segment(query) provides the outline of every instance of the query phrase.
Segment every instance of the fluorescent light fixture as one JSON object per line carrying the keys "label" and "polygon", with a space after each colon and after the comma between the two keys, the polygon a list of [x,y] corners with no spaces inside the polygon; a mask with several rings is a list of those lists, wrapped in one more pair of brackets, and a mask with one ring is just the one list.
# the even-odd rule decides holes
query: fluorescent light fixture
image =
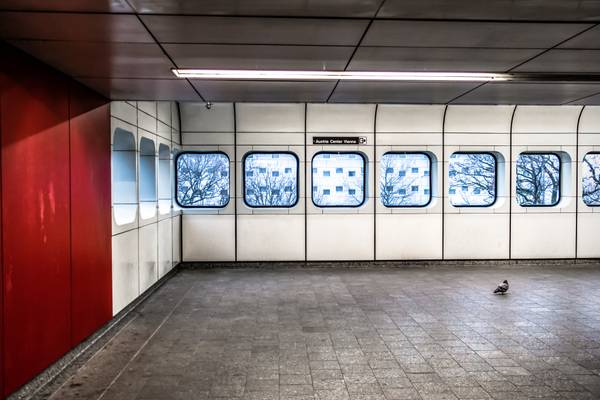
{"label": "fluorescent light fixture", "polygon": [[199,69],[172,69],[173,73],[179,78],[214,80],[279,80],[283,81],[296,80],[302,80],[306,81],[319,80],[331,81],[336,80],[379,81],[459,81],[478,82],[501,81],[511,80],[511,74],[453,72],[394,72],[360,71],[293,71],[271,70],[221,70]]}

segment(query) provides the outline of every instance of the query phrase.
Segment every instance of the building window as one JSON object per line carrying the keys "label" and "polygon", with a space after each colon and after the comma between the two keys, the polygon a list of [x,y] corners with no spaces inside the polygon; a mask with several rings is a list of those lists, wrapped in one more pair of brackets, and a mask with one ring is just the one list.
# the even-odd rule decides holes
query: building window
{"label": "building window", "polygon": [[[250,207],[260,208],[271,207],[292,207],[298,202],[298,167],[299,161],[295,154],[287,152],[250,152],[245,155],[243,162],[243,167],[246,174],[244,181],[245,192],[244,201]],[[249,171],[265,171],[258,174],[247,175]]]}
{"label": "building window", "polygon": [[323,176],[326,177],[330,177],[330,171],[323,171]]}
{"label": "building window", "polygon": [[324,189],[323,191],[323,195],[330,195],[330,189]]}
{"label": "building window", "polygon": [[496,200],[496,177],[497,161],[495,156],[491,153],[468,153],[458,152],[451,154],[449,162],[449,192],[450,202],[453,206],[458,207],[481,206],[479,207],[491,206]]}
{"label": "building window", "polygon": [[[353,152],[322,152],[317,154],[312,158],[312,163],[315,168],[321,169],[335,170],[336,174],[332,176],[329,174],[313,174],[312,178],[313,190],[313,203],[318,207],[356,207],[362,205],[365,200],[365,177],[364,170],[366,161],[362,154]],[[326,195],[325,190],[320,190],[324,187],[335,187],[335,193],[331,195],[329,189],[326,198],[318,194],[322,193]],[[349,172],[347,175],[343,174],[344,169]],[[319,189],[315,191],[315,187]]]}
{"label": "building window", "polygon": [[[410,175],[410,176],[405,175],[407,170],[418,173],[419,170],[429,172],[431,165],[431,158],[425,153],[400,153],[388,152],[383,155],[380,164],[380,196],[383,205],[387,207],[420,207],[425,206],[430,203],[431,197],[430,192],[431,182],[429,174],[421,176]],[[398,171],[397,175],[393,171]]]}
{"label": "building window", "polygon": [[583,163],[582,180],[583,188],[582,195],[584,203],[589,206],[600,206],[600,153],[589,153],[584,156]]}
{"label": "building window", "polygon": [[140,141],[139,166],[139,187],[140,217],[143,219],[148,219],[155,216],[156,212],[157,195],[156,174],[156,149],[154,141],[143,136]]}
{"label": "building window", "polygon": [[555,206],[560,200],[560,159],[558,155],[553,153],[521,153],[517,159],[516,168],[516,195],[518,204],[522,206]]}
{"label": "building window", "polygon": [[159,214],[164,215],[171,212],[171,204],[172,200],[171,187],[172,187],[171,180],[171,152],[169,146],[163,144],[159,144],[158,187]]}
{"label": "building window", "polygon": [[136,187],[137,183],[136,160],[136,147],[135,138],[133,134],[120,128],[116,128],[113,137],[112,164],[112,168],[113,212],[116,225],[124,225],[135,221],[138,208],[137,191]]}
{"label": "building window", "polygon": [[191,208],[216,208],[225,207],[229,201],[229,170],[230,166],[228,157],[225,153],[219,152],[183,152],[178,155],[176,161],[176,188],[177,192],[176,199],[177,203],[182,207]]}

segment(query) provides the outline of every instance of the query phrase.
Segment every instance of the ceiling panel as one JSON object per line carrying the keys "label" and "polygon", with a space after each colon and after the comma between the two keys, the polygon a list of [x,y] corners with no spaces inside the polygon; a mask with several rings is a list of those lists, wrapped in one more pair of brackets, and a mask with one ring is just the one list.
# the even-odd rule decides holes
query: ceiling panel
{"label": "ceiling panel", "polygon": [[548,21],[600,21],[600,2],[592,0],[479,0],[386,0],[379,13],[378,17],[393,18],[455,19],[486,20],[525,20]]}
{"label": "ceiling panel", "polygon": [[238,101],[249,102],[325,102],[335,85],[335,81],[327,82],[308,82],[300,81],[290,82],[268,81],[212,81],[192,80],[193,84],[207,101],[222,102]]}
{"label": "ceiling panel", "polygon": [[44,41],[12,41],[11,43],[33,56],[71,76],[78,77],[131,78],[175,78],[170,70],[173,66],[167,57],[163,54],[158,45],[146,43],[71,42]]}
{"label": "ceiling panel", "polygon": [[256,0],[143,0],[130,0],[129,2],[139,13],[180,14],[225,15],[248,15],[271,16],[314,16],[325,17],[329,16],[340,17],[373,17],[382,0]]}
{"label": "ceiling panel", "polygon": [[540,72],[563,73],[600,73],[600,50],[577,50],[555,49],[547,52],[515,69],[516,72]]}
{"label": "ceiling panel", "polygon": [[561,48],[569,48],[592,49],[600,49],[600,25],[599,25],[581,34],[559,46]]}
{"label": "ceiling panel", "polygon": [[355,54],[349,67],[350,70],[378,71],[442,71],[465,72],[503,72],[543,51],[539,49],[504,49],[440,48],[427,48],[369,47],[361,46]]}
{"label": "ceiling panel", "polygon": [[497,48],[549,48],[593,25],[586,24],[530,23],[443,21],[405,21],[375,20],[361,44],[368,46],[429,47],[474,47]]}
{"label": "ceiling panel", "polygon": [[43,11],[62,11],[85,12],[134,12],[127,4],[127,0],[56,0],[52,1],[44,0],[3,0],[0,3],[0,9],[5,10]]}
{"label": "ceiling panel", "polygon": [[136,42],[154,42],[151,36],[134,15],[102,14],[57,13],[0,12],[0,39],[29,39],[52,40],[87,41]]}
{"label": "ceiling panel", "polygon": [[476,83],[436,82],[370,82],[344,81],[339,83],[330,101],[343,103],[345,102],[358,103],[362,102],[427,104],[446,103],[454,98],[476,86]]}
{"label": "ceiling panel", "polygon": [[228,44],[296,44],[319,45],[356,45],[368,23],[366,20],[319,19],[303,18],[296,19],[284,18],[252,18],[218,17],[172,16],[150,16],[146,15],[141,17],[160,42],[183,43]]}
{"label": "ceiling panel", "polygon": [[569,83],[488,83],[473,91],[459,98],[453,103],[462,104],[527,104],[550,105],[558,105],[567,103],[580,98],[600,92],[600,84],[587,84],[583,83],[579,84]]}
{"label": "ceiling panel", "polygon": [[304,70],[343,70],[355,47],[312,46],[226,45],[178,44],[167,44],[163,46],[179,68],[250,69]]}
{"label": "ceiling panel", "polygon": [[108,98],[115,100],[166,100],[193,101],[202,101],[187,80],[182,80],[170,79],[172,80],[160,79],[149,80],[143,79],[112,79],[90,78],[78,78],[80,82]]}

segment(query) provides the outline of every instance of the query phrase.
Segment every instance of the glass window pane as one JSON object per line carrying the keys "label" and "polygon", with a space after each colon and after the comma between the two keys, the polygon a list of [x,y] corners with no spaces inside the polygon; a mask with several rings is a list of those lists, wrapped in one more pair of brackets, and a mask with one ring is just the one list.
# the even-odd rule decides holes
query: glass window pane
{"label": "glass window pane", "polygon": [[207,153],[181,153],[177,158],[176,166],[177,190],[177,201],[180,206],[185,207],[196,207],[200,208],[213,207],[224,207],[229,201],[229,159],[225,153],[205,152]]}
{"label": "glass window pane", "polygon": [[496,160],[495,156],[489,153],[455,153],[451,155],[449,162],[449,193],[450,203],[454,206],[458,207],[479,206],[490,206],[496,201]]}
{"label": "glass window pane", "polygon": [[245,203],[250,207],[292,207],[298,202],[298,160],[296,156],[290,153],[279,152],[275,153],[253,152],[247,154],[244,159],[244,169],[245,173],[244,188],[245,188],[244,197]]}
{"label": "glass window pane", "polygon": [[557,154],[549,153],[521,153],[517,159],[516,170],[516,194],[518,204],[522,206],[552,206],[557,204],[560,199],[560,160]]}
{"label": "glass window pane", "polygon": [[[342,206],[351,207],[359,206],[364,203],[365,199],[364,189],[365,179],[364,171],[365,163],[364,157],[358,153],[319,153],[313,157],[312,165],[320,171],[336,171],[335,174],[312,174],[313,196],[313,201],[316,206],[321,207],[338,207]],[[348,175],[342,172],[348,170]]]}
{"label": "glass window pane", "polygon": [[587,153],[583,160],[583,166],[582,177],[583,189],[582,194],[584,203],[589,206],[600,206],[600,153]]}
{"label": "glass window pane", "polygon": [[[424,153],[387,153],[382,156],[380,167],[380,193],[382,204],[387,207],[411,207],[426,206],[431,201],[430,188],[430,175],[431,161],[428,155]],[[407,175],[406,171],[411,171]]]}

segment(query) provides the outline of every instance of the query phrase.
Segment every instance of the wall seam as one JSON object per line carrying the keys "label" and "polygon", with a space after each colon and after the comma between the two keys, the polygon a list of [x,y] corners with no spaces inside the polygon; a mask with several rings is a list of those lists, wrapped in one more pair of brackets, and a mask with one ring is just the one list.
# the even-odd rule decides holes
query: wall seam
{"label": "wall seam", "polygon": [[[307,205],[308,201],[308,194],[307,190],[308,188],[307,181],[308,173],[307,148],[307,119],[308,103],[304,103],[304,256],[305,266],[308,261],[308,235],[307,231],[308,225],[308,217],[307,213],[308,207]],[[311,197],[312,195],[312,189],[311,191]]]}
{"label": "wall seam", "polygon": [[4,256],[3,233],[3,216],[4,216],[2,204],[3,183],[2,174],[2,101],[3,97],[1,92],[0,94],[0,286],[0,296],[2,297],[0,303],[0,399],[4,399],[4,384],[5,380],[4,367],[4,357],[5,353],[4,350],[5,346],[4,339],[4,321],[6,299],[4,293]]}
{"label": "wall seam", "polygon": [[442,156],[441,165],[442,169],[441,184],[441,193],[440,198],[442,203],[441,228],[441,259],[444,260],[445,258],[445,199],[446,201],[445,192],[445,185],[446,181],[445,176],[445,161],[446,163],[445,154],[445,131],[446,117],[449,104],[446,104],[444,110],[443,114],[442,127]]}
{"label": "wall seam", "polygon": [[576,143],[575,162],[573,163],[575,168],[575,236],[575,245],[574,258],[577,259],[578,257],[578,224],[579,202],[579,159],[580,155],[579,150],[579,144],[580,124],[583,113],[586,108],[585,104],[581,109],[577,120],[576,133]]}
{"label": "wall seam", "polygon": [[373,225],[374,228],[373,233],[373,260],[377,262],[377,175],[377,122],[378,110],[379,104],[376,104],[375,107],[373,129],[373,169],[372,173],[373,177]]}
{"label": "wall seam", "polygon": [[68,178],[69,198],[68,211],[69,221],[68,225],[69,235],[68,243],[69,249],[69,304],[70,308],[69,317],[69,346],[72,347],[74,338],[73,333],[73,255],[73,251],[72,226],[73,222],[72,213],[72,159],[71,136],[71,117],[72,89],[72,84],[69,82],[67,94],[67,107],[68,131],[67,135],[68,145]]}
{"label": "wall seam", "polygon": [[234,204],[234,261],[238,262],[238,206],[237,183],[238,176],[237,171],[237,115],[236,104],[234,101],[233,106],[233,120],[234,150],[233,154],[234,164]]}
{"label": "wall seam", "polygon": [[509,161],[508,165],[509,173],[508,194],[509,208],[509,214],[508,237],[508,259],[512,259],[512,204],[513,200],[512,196],[513,174],[512,175],[513,161],[513,125],[518,105],[515,105],[511,116],[509,132]]}

